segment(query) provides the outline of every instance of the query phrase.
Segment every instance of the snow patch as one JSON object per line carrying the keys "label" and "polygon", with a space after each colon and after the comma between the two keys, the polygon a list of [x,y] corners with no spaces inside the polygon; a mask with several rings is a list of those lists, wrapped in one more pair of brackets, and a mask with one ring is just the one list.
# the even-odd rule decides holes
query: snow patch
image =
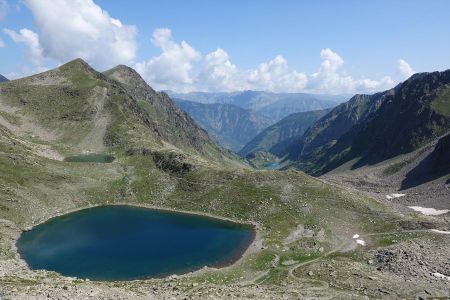
{"label": "snow patch", "polygon": [[356,242],[358,244],[364,246],[366,245],[366,242],[365,241],[361,239],[357,239]]}
{"label": "snow patch", "polygon": [[450,210],[446,209],[442,210],[438,210],[433,208],[428,208],[417,206],[410,206],[408,207],[412,209],[415,211],[421,212],[422,214],[427,215],[441,215],[450,212]]}
{"label": "snow patch", "polygon": [[394,193],[386,195],[386,198],[389,199],[393,199],[401,197],[406,196],[406,194]]}
{"label": "snow patch", "polygon": [[449,281],[450,281],[450,276],[447,276],[443,274],[436,272],[434,273],[432,273],[432,275],[438,278],[445,279]]}
{"label": "snow patch", "polygon": [[444,231],[435,229],[431,229],[431,231],[442,234],[450,234],[450,231]]}
{"label": "snow patch", "polygon": [[360,237],[359,234],[354,234],[353,237],[353,239],[356,239]]}

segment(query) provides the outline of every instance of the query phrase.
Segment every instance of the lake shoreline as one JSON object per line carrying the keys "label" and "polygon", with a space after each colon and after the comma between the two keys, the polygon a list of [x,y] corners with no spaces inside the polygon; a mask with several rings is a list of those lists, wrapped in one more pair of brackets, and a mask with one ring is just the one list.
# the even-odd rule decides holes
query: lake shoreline
{"label": "lake shoreline", "polygon": [[[92,208],[118,206],[126,206],[140,208],[145,208],[158,211],[176,213],[197,216],[224,221],[233,224],[243,226],[249,226],[253,233],[252,237],[247,244],[240,249],[246,248],[240,254],[233,258],[228,262],[209,265],[190,272],[182,273],[179,274],[175,273],[160,277],[149,277],[125,280],[92,280],[84,278],[78,278],[76,279],[88,280],[96,282],[105,282],[109,283],[114,282],[145,282],[151,280],[164,280],[175,276],[178,277],[190,277],[201,274],[206,271],[218,271],[235,267],[239,265],[242,261],[246,259],[249,254],[257,252],[261,250],[260,244],[261,238],[261,225],[255,222],[241,220],[237,220],[232,218],[214,215],[209,213],[194,211],[189,211],[152,205],[147,205],[140,203],[129,203],[117,202],[115,203],[111,203],[82,206],[53,214],[51,216],[24,228],[16,228],[20,231],[19,233],[13,242],[19,258],[26,266],[31,271],[40,271],[35,269],[32,269],[22,256],[17,246],[18,241],[23,232],[31,230],[36,226],[40,225],[54,218],[68,214]],[[64,278],[69,278],[72,276],[65,276],[57,272],[44,270],[48,272],[53,272]]]}

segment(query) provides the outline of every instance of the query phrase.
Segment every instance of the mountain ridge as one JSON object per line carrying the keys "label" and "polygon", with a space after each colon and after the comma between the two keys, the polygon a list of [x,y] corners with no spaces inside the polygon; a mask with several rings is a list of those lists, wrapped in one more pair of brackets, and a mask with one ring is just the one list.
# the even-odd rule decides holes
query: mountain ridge
{"label": "mountain ridge", "polygon": [[[358,162],[354,164],[355,168],[367,163],[372,164],[400,154],[410,152],[446,132],[450,127],[450,114],[447,110],[449,106],[448,93],[450,78],[450,69],[448,71],[417,74],[390,90],[372,95],[361,95],[353,97],[350,101],[337,107],[311,127],[300,140],[292,144],[287,155],[289,159],[295,161],[295,165],[308,172],[319,175],[357,157],[361,157]],[[337,126],[335,121],[342,117],[344,126]]]}
{"label": "mountain ridge", "polygon": [[341,101],[348,99],[347,95],[327,95],[300,93],[279,93],[260,91],[243,91],[239,92],[222,92],[218,93],[200,92],[195,92],[184,94],[169,92],[169,94],[175,98],[191,101],[205,103],[224,103],[233,104],[245,109],[250,109],[272,119],[275,123],[290,114],[298,112],[324,109],[336,106]]}
{"label": "mountain ridge", "polygon": [[246,157],[251,154],[260,151],[268,152],[278,156],[283,153],[283,147],[290,144],[290,140],[295,139],[300,136],[317,120],[330,111],[330,109],[325,110],[311,111],[292,114],[284,118],[278,122],[270,126],[260,133],[242,148],[239,153],[242,156]]}
{"label": "mountain ridge", "polygon": [[252,138],[264,129],[273,123],[270,119],[250,110],[244,109],[233,104],[221,103],[212,103],[206,104],[174,98],[175,103],[190,116],[204,129],[223,146],[233,151],[237,152]]}
{"label": "mountain ridge", "polygon": [[[200,157],[212,156],[225,157],[232,155],[215,143],[203,129],[199,128],[191,118],[177,107],[165,93],[157,93],[132,69],[122,65],[103,73],[98,72],[81,59],[75,59],[55,69],[2,84],[0,92],[8,105],[19,108],[24,114],[32,117],[36,125],[43,128],[52,128],[52,139],[65,145],[72,145],[73,149],[68,151],[103,151],[108,149],[124,151],[130,148],[144,145],[161,150],[179,149]],[[127,79],[131,80],[131,86]]]}

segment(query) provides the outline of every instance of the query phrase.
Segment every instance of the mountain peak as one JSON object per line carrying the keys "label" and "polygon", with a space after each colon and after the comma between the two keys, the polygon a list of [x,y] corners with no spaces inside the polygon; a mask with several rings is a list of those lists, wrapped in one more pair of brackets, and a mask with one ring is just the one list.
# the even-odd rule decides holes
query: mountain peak
{"label": "mountain peak", "polygon": [[78,67],[87,68],[91,68],[91,67],[87,62],[80,58],[77,58],[64,64],[59,68],[63,68]]}
{"label": "mountain peak", "polygon": [[104,72],[102,73],[105,75],[118,81],[123,84],[130,85],[138,85],[142,86],[147,85],[147,84],[137,71],[130,67],[125,65],[120,64],[115,67]]}
{"label": "mountain peak", "polygon": [[[102,76],[101,73],[98,72],[85,61],[81,58],[77,58],[59,67],[58,70],[62,71],[64,73],[73,75],[80,72],[82,73],[89,74],[94,77],[98,78]],[[52,70],[49,71],[52,72]]]}

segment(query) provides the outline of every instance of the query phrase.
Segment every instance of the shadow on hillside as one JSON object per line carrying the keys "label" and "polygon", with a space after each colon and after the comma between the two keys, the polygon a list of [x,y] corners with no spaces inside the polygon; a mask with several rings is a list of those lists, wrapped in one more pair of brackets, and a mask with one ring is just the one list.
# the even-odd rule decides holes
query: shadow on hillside
{"label": "shadow on hillside", "polygon": [[406,189],[414,187],[425,183],[431,181],[440,177],[445,174],[438,174],[442,172],[433,172],[432,164],[432,160],[430,156],[428,156],[423,160],[413,169],[407,173],[404,179],[401,184],[401,190]]}
{"label": "shadow on hillside", "polygon": [[[401,189],[405,189],[409,188],[434,180],[450,173],[450,134],[439,140],[434,150],[413,169],[407,173],[405,178],[402,183]],[[450,184],[450,179],[445,182]]]}

